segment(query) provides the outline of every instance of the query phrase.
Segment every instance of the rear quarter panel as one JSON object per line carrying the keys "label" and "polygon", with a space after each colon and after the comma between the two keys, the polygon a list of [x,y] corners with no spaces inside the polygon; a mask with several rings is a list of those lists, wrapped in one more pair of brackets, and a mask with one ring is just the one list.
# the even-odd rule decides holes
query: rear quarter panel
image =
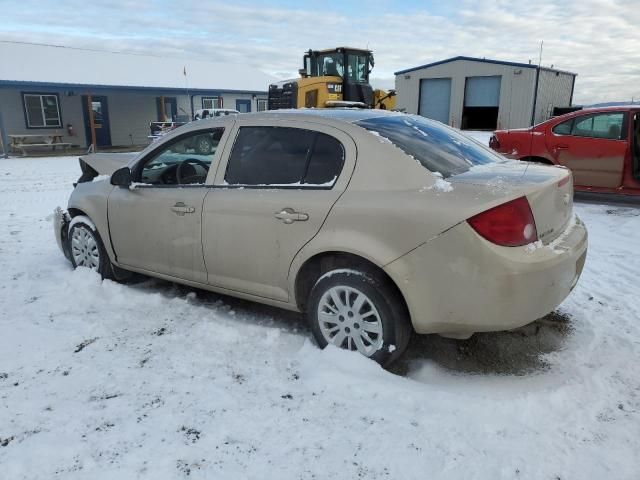
{"label": "rear quarter panel", "polygon": [[529,132],[514,130],[505,130],[501,131],[496,131],[494,134],[498,140],[500,145],[497,151],[508,158],[516,159],[528,155],[528,153],[531,141],[531,133]]}
{"label": "rear quarter panel", "polygon": [[521,188],[501,185],[498,189],[472,184],[450,183],[448,192],[440,180],[417,161],[386,141],[363,130],[359,132],[348,132],[357,141],[358,153],[355,169],[346,191],[333,207],[318,234],[298,252],[291,265],[289,279],[292,292],[298,270],[310,258],[323,252],[345,252],[360,256],[382,267],[483,210],[525,194]]}
{"label": "rear quarter panel", "polygon": [[495,134],[500,144],[498,152],[510,159],[522,159],[530,157],[536,157],[543,158],[553,163],[553,159],[546,148],[545,137],[548,125],[542,125],[532,131],[526,130],[512,130],[496,131]]}

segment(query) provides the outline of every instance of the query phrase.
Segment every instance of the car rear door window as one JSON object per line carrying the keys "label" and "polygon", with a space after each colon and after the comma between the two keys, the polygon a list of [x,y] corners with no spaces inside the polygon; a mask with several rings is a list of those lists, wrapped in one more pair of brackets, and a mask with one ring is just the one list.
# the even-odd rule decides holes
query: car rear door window
{"label": "car rear door window", "polygon": [[338,140],[326,134],[309,130],[285,127],[264,127],[241,127],[238,134],[230,157],[225,176],[225,182],[230,185],[265,186],[288,186],[331,187],[341,171],[344,161],[344,148]]}
{"label": "car rear door window", "polygon": [[625,138],[623,125],[624,121],[624,112],[614,112],[610,113],[604,113],[587,115],[575,118],[571,132],[571,135],[585,137],[619,140]]}
{"label": "car rear door window", "polygon": [[318,133],[316,137],[309,163],[303,182],[304,184],[315,185],[330,185],[334,182],[341,170],[344,162],[344,150],[342,144],[334,138],[324,134]]}
{"label": "car rear door window", "polygon": [[554,126],[552,130],[554,134],[559,135],[570,135],[572,129],[573,119],[570,119],[570,120],[560,123],[555,126]]}

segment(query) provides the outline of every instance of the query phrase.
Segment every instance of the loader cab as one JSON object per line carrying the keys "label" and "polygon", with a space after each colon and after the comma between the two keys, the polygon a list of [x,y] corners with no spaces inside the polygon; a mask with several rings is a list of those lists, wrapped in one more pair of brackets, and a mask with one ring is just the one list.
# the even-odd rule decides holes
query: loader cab
{"label": "loader cab", "polygon": [[373,54],[370,50],[365,50],[349,48],[336,48],[338,49],[316,51],[310,50],[305,54],[303,68],[300,73],[307,77],[334,76],[339,76],[350,83],[369,84],[369,75],[374,64]]}
{"label": "loader cab", "polygon": [[315,51],[310,50],[305,54],[303,68],[300,72],[303,77],[312,77],[335,76],[342,78],[342,94],[344,101],[361,102],[371,106],[373,102],[373,90],[369,83],[369,75],[374,65],[373,53],[369,50],[341,47],[336,49]]}

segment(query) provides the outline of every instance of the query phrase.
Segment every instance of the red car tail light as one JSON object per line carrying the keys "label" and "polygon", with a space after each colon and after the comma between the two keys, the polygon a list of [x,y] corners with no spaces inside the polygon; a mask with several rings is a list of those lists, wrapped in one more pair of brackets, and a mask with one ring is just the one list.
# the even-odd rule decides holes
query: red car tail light
{"label": "red car tail light", "polygon": [[500,147],[500,143],[496,135],[492,135],[489,141],[489,147],[495,150],[498,150]]}
{"label": "red car tail light", "polygon": [[489,241],[497,245],[513,247],[529,244],[538,240],[537,232],[534,218],[528,201],[525,197],[521,197],[476,215],[467,220],[470,226],[480,235]]}
{"label": "red car tail light", "polygon": [[558,182],[557,186],[560,188],[565,185],[569,182],[571,178],[571,174],[567,174],[563,179]]}

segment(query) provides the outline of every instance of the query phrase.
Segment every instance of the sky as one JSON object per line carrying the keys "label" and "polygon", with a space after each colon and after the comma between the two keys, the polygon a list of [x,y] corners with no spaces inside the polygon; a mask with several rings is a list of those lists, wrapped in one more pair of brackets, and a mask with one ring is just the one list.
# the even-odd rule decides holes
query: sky
{"label": "sky", "polygon": [[371,76],[374,87],[393,88],[395,71],[460,55],[537,64],[543,40],[542,65],[578,73],[573,103],[579,104],[640,99],[640,0],[523,1],[483,0],[438,1],[345,0],[334,2],[279,0],[264,2],[249,0],[222,2],[205,0],[161,1],[105,0],[91,3],[84,0],[12,1],[0,0],[0,40],[20,41],[138,53],[149,53],[162,56],[249,64],[280,79],[296,77],[306,50],[341,46],[368,47],[374,51],[376,64]]}

